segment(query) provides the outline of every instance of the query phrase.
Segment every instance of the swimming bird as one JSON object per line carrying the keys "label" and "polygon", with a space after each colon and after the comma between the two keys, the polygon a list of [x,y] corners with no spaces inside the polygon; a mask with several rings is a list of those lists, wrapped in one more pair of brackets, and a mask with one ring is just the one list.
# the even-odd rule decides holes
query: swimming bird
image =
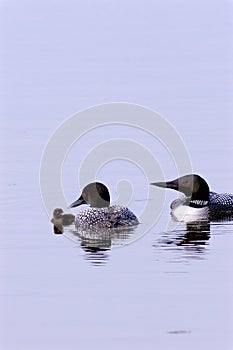
{"label": "swimming bird", "polygon": [[54,225],[54,233],[63,233],[63,226],[67,226],[72,224],[74,222],[75,216],[72,214],[63,214],[63,210],[60,208],[56,208],[53,212],[53,217],[51,220],[51,221]]}
{"label": "swimming bird", "polygon": [[233,194],[224,193],[220,194],[215,192],[210,191],[207,183],[201,176],[194,174],[189,174],[171,181],[165,182],[156,182],[151,184],[159,187],[173,189],[182,193],[184,196],[175,200],[171,204],[172,216],[179,221],[207,220],[221,220],[233,218]]}
{"label": "swimming bird", "polygon": [[90,205],[90,208],[85,209],[76,215],[75,222],[76,227],[85,228],[93,227],[96,228],[115,228],[124,226],[125,227],[133,226],[139,224],[139,222],[137,218],[131,210],[125,207],[118,205],[114,205],[110,206],[110,194],[108,188],[103,183],[97,182],[87,184],[82,191],[82,193],[78,199],[70,205],[70,208],[76,207],[83,204],[87,204]]}

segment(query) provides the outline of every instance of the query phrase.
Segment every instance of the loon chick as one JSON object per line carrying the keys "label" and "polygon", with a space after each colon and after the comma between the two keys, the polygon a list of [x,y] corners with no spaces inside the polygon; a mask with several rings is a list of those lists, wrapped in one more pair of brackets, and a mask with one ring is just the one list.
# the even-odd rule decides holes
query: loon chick
{"label": "loon chick", "polygon": [[189,174],[168,182],[160,182],[150,183],[153,185],[164,188],[169,188],[181,192],[185,195],[183,198],[179,198],[171,203],[172,215],[174,217],[179,221],[200,220],[206,219],[210,220],[229,219],[233,218],[233,194],[224,193],[220,194],[210,191],[207,183],[201,176],[194,174]]}
{"label": "loon chick", "polygon": [[51,220],[51,221],[54,225],[54,233],[63,233],[63,226],[67,226],[72,224],[74,222],[75,216],[71,214],[63,214],[63,210],[60,208],[56,208],[53,212],[53,217]]}
{"label": "loon chick", "polygon": [[55,224],[59,224],[63,226],[67,226],[72,224],[74,222],[75,216],[72,214],[63,214],[63,210],[60,208],[55,208],[53,212],[53,217],[51,221],[51,222]]}
{"label": "loon chick", "polygon": [[113,228],[125,226],[126,227],[133,226],[139,224],[139,222],[137,218],[129,208],[118,205],[114,205],[110,206],[110,196],[108,188],[104,184],[97,182],[93,182],[85,186],[80,197],[74,202],[70,205],[70,209],[71,208],[84,204],[89,204],[90,208],[84,210],[77,214],[75,219],[75,223],[76,227],[89,228],[89,227],[102,228]]}

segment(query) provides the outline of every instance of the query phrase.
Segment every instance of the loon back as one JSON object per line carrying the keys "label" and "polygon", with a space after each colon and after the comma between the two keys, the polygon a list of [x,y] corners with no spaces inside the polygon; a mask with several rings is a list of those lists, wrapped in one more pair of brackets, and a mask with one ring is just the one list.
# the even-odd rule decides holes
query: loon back
{"label": "loon back", "polygon": [[233,194],[224,193],[220,194],[219,194],[215,192],[210,192],[209,197],[210,197],[208,206],[209,208],[209,215],[210,219],[214,220],[215,219],[222,219],[229,218],[227,219],[233,218]]}
{"label": "loon back", "polygon": [[90,227],[101,228],[110,228],[125,227],[134,226],[140,224],[137,218],[131,210],[125,207],[118,205],[111,205],[113,206],[102,208],[88,208],[82,211],[76,215],[75,222],[75,226],[78,228],[86,228]]}

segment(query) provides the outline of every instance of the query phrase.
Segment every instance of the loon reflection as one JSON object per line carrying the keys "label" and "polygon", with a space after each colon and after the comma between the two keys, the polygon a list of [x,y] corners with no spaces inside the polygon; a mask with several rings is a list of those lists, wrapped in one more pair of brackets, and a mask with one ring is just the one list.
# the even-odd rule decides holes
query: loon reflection
{"label": "loon reflection", "polygon": [[97,265],[101,265],[106,263],[109,258],[109,253],[112,247],[118,247],[123,245],[129,241],[136,232],[138,228],[132,227],[131,228],[103,229],[92,228],[90,229],[76,229],[71,232],[66,231],[67,235],[71,238],[71,233],[73,241],[80,242],[81,247],[85,253],[85,259],[92,263],[90,264]]}
{"label": "loon reflection", "polygon": [[210,223],[209,221],[203,222],[205,221],[199,221],[195,222],[196,221],[192,222],[186,223],[186,229],[176,243],[177,246],[190,245],[195,246],[206,245],[207,242],[210,238]]}
{"label": "loon reflection", "polygon": [[[136,235],[137,227],[109,229],[103,228],[102,229],[98,228],[76,229],[78,228],[73,225],[65,227],[59,228],[59,233],[63,233],[67,237],[76,243],[81,247],[85,254],[84,258],[94,265],[98,265],[105,264],[109,258],[109,253],[113,247],[122,246],[128,242]],[[58,233],[54,231],[54,233]]]}
{"label": "loon reflection", "polygon": [[188,257],[200,258],[200,254],[203,254],[210,238],[210,221],[194,221],[187,223],[182,223],[182,227],[173,231],[165,233],[162,238],[152,246],[161,248],[168,249],[166,248],[177,250],[176,247],[184,247],[186,251],[190,251],[188,252],[192,254]]}

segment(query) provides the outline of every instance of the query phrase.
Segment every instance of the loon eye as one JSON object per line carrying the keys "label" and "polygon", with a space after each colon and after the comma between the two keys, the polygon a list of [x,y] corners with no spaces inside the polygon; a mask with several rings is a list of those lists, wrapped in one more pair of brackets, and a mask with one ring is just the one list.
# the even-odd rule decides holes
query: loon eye
{"label": "loon eye", "polygon": [[187,180],[183,180],[182,182],[181,180],[180,186],[189,187],[190,186],[190,182]]}

